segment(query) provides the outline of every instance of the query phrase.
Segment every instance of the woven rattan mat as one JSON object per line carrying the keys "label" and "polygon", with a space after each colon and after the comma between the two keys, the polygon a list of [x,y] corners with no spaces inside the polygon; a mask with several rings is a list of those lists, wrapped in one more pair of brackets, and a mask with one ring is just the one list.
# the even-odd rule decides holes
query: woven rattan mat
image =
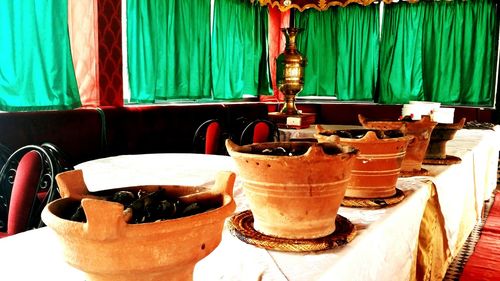
{"label": "woven rattan mat", "polygon": [[356,230],[354,225],[345,217],[337,215],[335,222],[336,228],[335,232],[327,236],[313,239],[288,239],[265,235],[255,230],[253,226],[253,216],[250,210],[247,210],[234,215],[228,221],[227,225],[231,233],[243,242],[262,248],[271,250],[287,252],[306,252],[326,250],[336,248],[349,243],[356,236]]}
{"label": "woven rattan mat", "polygon": [[429,175],[429,171],[427,169],[421,168],[420,170],[406,171],[401,171],[400,173],[400,177],[406,177],[421,176],[425,176]]}
{"label": "woven rattan mat", "polygon": [[343,201],[342,201],[341,205],[346,207],[369,208],[382,208],[387,206],[394,205],[402,201],[405,197],[404,192],[401,190],[396,188],[396,193],[392,196],[384,198],[364,198],[344,197]]}
{"label": "woven rattan mat", "polygon": [[423,164],[440,165],[449,165],[462,163],[460,162],[462,161],[460,157],[450,155],[446,155],[446,158],[442,159],[435,159],[431,158],[427,159],[427,158],[423,160]]}

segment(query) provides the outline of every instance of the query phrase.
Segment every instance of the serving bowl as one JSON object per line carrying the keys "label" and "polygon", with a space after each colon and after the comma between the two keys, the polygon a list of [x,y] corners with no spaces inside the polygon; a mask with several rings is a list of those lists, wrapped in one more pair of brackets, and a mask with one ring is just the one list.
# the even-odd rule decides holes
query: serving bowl
{"label": "serving bowl", "polygon": [[432,132],[429,145],[427,149],[425,159],[447,159],[446,146],[448,141],[453,139],[457,131],[463,128],[466,118],[462,118],[459,122],[451,124],[442,123],[438,123]]}
{"label": "serving bowl", "polygon": [[[240,146],[226,139],[226,146],[229,153],[236,163],[238,175],[243,181],[243,189],[253,215],[255,230],[266,235],[277,237],[295,239],[306,239],[323,237],[335,232],[335,219],[350,179],[353,161],[359,152],[354,148],[334,144],[321,144],[313,142],[276,142],[262,143]],[[283,155],[263,154],[264,151],[275,151],[284,150]]]}
{"label": "serving bowl", "polygon": [[327,130],[317,124],[315,137],[320,142],[337,142],[341,144],[353,147],[359,150],[359,155],[355,160],[353,165],[351,177],[346,191],[345,196],[359,198],[386,198],[396,194],[396,183],[399,176],[402,163],[405,156],[407,147],[413,136],[405,136],[401,131],[386,131],[370,129],[336,130]]}
{"label": "serving bowl", "polygon": [[415,175],[424,175],[426,171],[422,169],[422,165],[431,137],[432,132],[437,123],[432,121],[428,115],[422,116],[420,120],[416,121],[397,120],[385,121],[381,121],[369,120],[359,113],[358,117],[360,124],[364,127],[369,129],[386,130],[402,130],[404,133],[413,137],[407,147],[406,153],[401,166],[401,173],[406,176]]}
{"label": "serving bowl", "polygon": [[[200,200],[220,200],[220,207],[197,214],[180,218],[137,224],[130,224],[126,222],[128,215],[122,204],[103,200],[90,193],[85,184],[81,169],[58,174],[56,178],[60,188],[62,198],[49,203],[42,212],[42,218],[48,227],[54,231],[62,244],[64,257],[67,263],[85,273],[88,280],[96,281],[101,280],[191,280],[195,264],[214,250],[220,242],[225,219],[235,211],[235,203],[232,196],[235,175],[231,172],[220,172],[216,177],[214,186],[210,189],[185,186],[144,186],[124,189],[129,191],[138,189],[148,191],[163,189],[171,196],[182,197],[193,202]],[[67,218],[67,211],[81,202],[86,218],[86,222],[76,222]]]}

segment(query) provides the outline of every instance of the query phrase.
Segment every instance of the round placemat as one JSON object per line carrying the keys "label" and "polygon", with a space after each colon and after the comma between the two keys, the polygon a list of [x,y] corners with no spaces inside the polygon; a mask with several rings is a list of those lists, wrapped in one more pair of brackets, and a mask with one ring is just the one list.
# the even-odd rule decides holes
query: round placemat
{"label": "round placemat", "polygon": [[249,209],[240,213],[233,215],[228,221],[227,225],[231,233],[243,242],[262,248],[271,250],[287,252],[306,252],[326,250],[336,248],[349,243],[356,236],[356,230],[354,225],[345,217],[338,215],[335,220],[336,229],[334,233],[324,237],[312,239],[290,239],[271,236],[263,234],[254,229],[253,224],[254,221],[252,213]]}
{"label": "round placemat", "polygon": [[449,165],[462,163],[460,162],[462,161],[460,157],[450,155],[446,155],[446,158],[442,159],[438,158],[427,158],[423,160],[423,164],[440,165]]}
{"label": "round placemat", "polygon": [[384,198],[366,198],[344,197],[341,205],[345,207],[370,208],[382,208],[387,206],[394,205],[402,201],[405,197],[404,192],[401,190],[396,188],[396,193],[392,196]]}
{"label": "round placemat", "polygon": [[429,171],[423,168],[419,169],[421,170],[405,171],[401,171],[399,176],[402,177],[422,176],[426,176],[429,175]]}

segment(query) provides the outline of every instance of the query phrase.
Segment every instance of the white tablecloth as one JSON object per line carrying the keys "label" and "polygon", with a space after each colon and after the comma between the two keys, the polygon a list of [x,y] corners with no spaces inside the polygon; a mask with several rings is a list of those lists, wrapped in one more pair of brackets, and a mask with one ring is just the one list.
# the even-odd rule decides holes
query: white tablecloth
{"label": "white tablecloth", "polygon": [[[401,204],[388,208],[376,210],[364,210],[348,208],[341,208],[339,212],[353,222],[358,229],[358,234],[350,244],[334,250],[309,254],[283,253],[265,250],[244,243],[225,230],[222,242],[216,250],[197,265],[194,274],[194,280],[321,280],[346,280],[347,276],[352,280],[382,280],[407,280],[414,259],[420,220],[429,192],[428,185],[418,180],[403,180],[397,185],[409,195]],[[127,155],[96,160],[80,164],[74,168],[83,170],[86,183],[92,191],[128,186],[150,184],[206,185],[212,184],[215,173],[220,170],[234,170],[235,166],[230,157],[195,154],[149,154],[145,155]],[[3,253],[0,259],[1,272],[9,276],[9,280],[54,280],[53,278],[68,280],[84,280],[82,273],[65,264],[60,253],[60,248],[50,229],[42,228],[0,240],[0,247]],[[237,205],[237,212],[248,209],[241,186],[241,182],[237,179],[234,194]],[[24,270],[26,263],[35,265],[38,270]]]}
{"label": "white tablecloth", "polygon": [[[444,218],[448,244],[452,256],[455,256],[467,237],[461,237],[461,241],[458,241],[460,232],[465,230],[468,234],[476,223],[481,217],[484,201],[489,199],[496,187],[498,160],[500,145],[500,126],[497,125],[493,130],[469,129],[458,130],[453,140],[447,142],[446,147],[447,154],[459,157],[463,160],[460,165],[424,165],[423,167],[431,172],[429,177],[421,177],[431,180],[436,185],[441,211]],[[288,129],[280,129],[280,136],[282,140],[306,138],[312,138],[316,130],[314,126],[300,130]],[[359,128],[363,127],[347,125],[322,125],[327,129],[337,130]],[[475,210],[474,214],[468,213],[471,209]]]}
{"label": "white tablecloth", "polygon": [[[431,171],[431,177],[399,178],[397,187],[403,190],[407,196],[404,201],[392,207],[374,210],[341,207],[339,213],[354,222],[359,232],[351,243],[337,249],[315,253],[285,253],[261,249],[244,243],[225,230],[221,244],[214,252],[197,264],[194,274],[194,280],[389,280],[408,280],[415,262],[420,223],[431,189],[428,180],[432,180],[435,184],[444,218],[449,247],[454,250],[462,241],[457,241],[457,234],[464,220],[470,225],[470,218],[463,211],[473,202],[473,225],[482,207],[482,200],[488,198],[491,193],[493,183],[490,176],[494,166],[496,180],[496,167],[498,159],[498,146],[496,136],[480,130],[467,130],[459,134],[450,146],[449,153],[462,158],[462,164],[447,166],[423,166]],[[213,183],[215,173],[220,170],[235,170],[235,165],[230,157],[195,154],[147,154],[143,155],[127,155],[96,160],[80,164],[76,167],[83,170],[86,183],[91,191],[127,186],[150,184],[209,185]],[[54,234],[47,227],[0,239],[0,273],[9,280],[84,280],[84,274],[64,263]],[[248,208],[242,189],[242,183],[237,179],[234,192],[238,212]]]}
{"label": "white tablecloth", "polygon": [[[467,237],[462,237],[462,241],[457,241],[461,227],[465,227],[466,232],[470,233],[476,222],[480,220],[485,200],[489,199],[496,187],[497,174],[500,143],[500,130],[459,130],[452,141],[447,142],[446,150],[447,154],[460,157],[463,162],[459,165],[442,166],[438,165],[424,165],[423,167],[430,171],[431,179],[435,183],[438,194],[440,207],[444,218],[449,248],[453,257],[457,254]],[[471,215],[470,210],[476,210]]]}

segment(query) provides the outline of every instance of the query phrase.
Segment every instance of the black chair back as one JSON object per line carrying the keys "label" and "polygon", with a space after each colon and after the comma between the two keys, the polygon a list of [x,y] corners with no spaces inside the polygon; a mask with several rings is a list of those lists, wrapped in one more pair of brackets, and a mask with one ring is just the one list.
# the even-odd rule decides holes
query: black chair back
{"label": "black chair back", "polygon": [[[18,166],[21,160],[26,154],[34,151],[38,154],[41,160],[39,169],[36,169],[39,175],[31,175],[39,178],[35,188],[35,197],[28,199],[32,202],[27,225],[26,230],[40,227],[44,225],[40,218],[41,212],[46,204],[60,197],[58,188],[55,177],[58,173],[73,169],[73,166],[69,164],[63,153],[54,145],[49,143],[45,143],[41,145],[28,145],[20,148],[11,154],[5,162],[0,171],[0,232],[7,232],[7,228],[10,208],[11,197],[16,176]],[[31,171],[22,171],[25,173]]]}
{"label": "black chair back", "polygon": [[239,144],[242,145],[265,142],[272,142],[278,140],[278,129],[275,123],[265,119],[256,119],[247,124],[241,133],[239,140]]}

